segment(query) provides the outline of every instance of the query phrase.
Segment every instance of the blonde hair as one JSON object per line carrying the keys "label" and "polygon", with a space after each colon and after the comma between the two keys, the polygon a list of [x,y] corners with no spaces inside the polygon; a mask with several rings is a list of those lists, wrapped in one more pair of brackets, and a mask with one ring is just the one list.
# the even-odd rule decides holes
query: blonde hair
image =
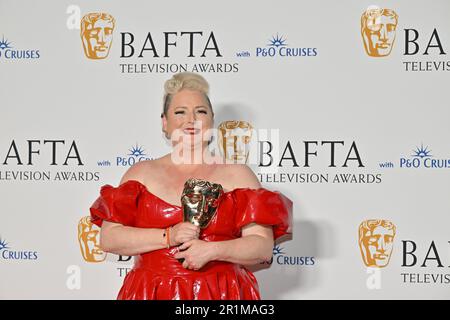
{"label": "blonde hair", "polygon": [[189,72],[182,72],[176,74],[170,79],[165,82],[164,87],[163,112],[160,116],[167,115],[168,108],[171,102],[173,95],[182,90],[186,89],[198,91],[203,94],[211,110],[213,115],[214,115],[209,97],[209,85],[207,81],[200,75],[195,73]]}

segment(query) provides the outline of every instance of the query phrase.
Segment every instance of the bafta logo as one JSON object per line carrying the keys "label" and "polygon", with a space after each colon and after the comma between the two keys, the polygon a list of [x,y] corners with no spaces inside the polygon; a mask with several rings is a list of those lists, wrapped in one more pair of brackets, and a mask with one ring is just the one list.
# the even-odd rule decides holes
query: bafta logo
{"label": "bafta logo", "polygon": [[103,262],[106,258],[106,253],[101,250],[99,246],[99,241],[100,233],[98,227],[92,224],[89,216],[81,218],[78,224],[78,239],[82,255],[85,261],[90,262]]}
{"label": "bafta logo", "polygon": [[219,200],[223,193],[223,187],[219,184],[213,183],[203,180],[192,178],[185,182],[183,193],[181,199],[184,220],[202,228],[206,228],[215,215],[217,211]]}
{"label": "bafta logo", "polygon": [[370,7],[361,15],[361,32],[366,53],[372,57],[382,57],[387,56],[390,54],[395,41],[397,24],[398,24],[398,15],[392,9],[383,9],[376,7]]}
{"label": "bafta logo", "polygon": [[359,245],[362,257],[364,262],[367,267],[381,268],[387,266],[389,263],[393,247],[394,238],[396,233],[396,228],[394,224],[387,220],[366,220],[361,223],[359,227]]}
{"label": "bafta logo", "polygon": [[250,148],[250,143],[252,135],[253,128],[250,123],[243,121],[224,121],[219,125],[218,130],[219,135],[218,137],[219,149],[225,159],[233,161],[233,163],[241,163],[243,164],[247,162]]}
{"label": "bafta logo", "polygon": [[115,18],[106,13],[88,13],[81,20],[81,37],[85,54],[88,59],[105,59],[108,55],[112,44],[113,32],[115,25]]}

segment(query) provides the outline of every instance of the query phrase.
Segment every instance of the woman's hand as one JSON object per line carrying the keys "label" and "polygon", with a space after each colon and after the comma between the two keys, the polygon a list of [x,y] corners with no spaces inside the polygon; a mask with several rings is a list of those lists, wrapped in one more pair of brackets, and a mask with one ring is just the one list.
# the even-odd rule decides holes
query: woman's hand
{"label": "woman's hand", "polygon": [[189,222],[181,222],[171,227],[169,238],[171,247],[172,246],[176,246],[194,239],[198,239],[200,231],[200,227],[196,226]]}
{"label": "woman's hand", "polygon": [[187,269],[198,270],[204,266],[205,264],[214,259],[216,251],[216,245],[212,242],[203,241],[203,240],[194,239],[184,243],[179,247],[180,252],[176,253],[173,258],[180,259],[184,258],[183,267]]}

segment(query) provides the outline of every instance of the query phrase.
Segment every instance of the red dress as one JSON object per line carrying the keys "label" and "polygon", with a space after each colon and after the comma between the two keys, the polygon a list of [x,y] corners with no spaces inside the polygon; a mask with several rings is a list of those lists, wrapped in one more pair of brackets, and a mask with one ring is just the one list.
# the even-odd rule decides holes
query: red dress
{"label": "red dress", "polygon": [[[179,261],[172,256],[178,251],[176,247],[152,251],[136,256],[133,268],[126,276],[122,287],[118,295],[118,299],[175,299],[190,300],[195,299],[234,300],[241,299],[252,300],[261,299],[255,275],[243,266],[229,262],[211,261],[197,271],[185,269]],[[215,216],[207,227],[200,232],[200,239],[207,241],[219,241],[235,239],[241,236],[241,228],[253,222],[263,225],[272,225],[275,239],[287,233],[291,233],[292,201],[278,192],[273,192],[263,188],[256,189],[238,188],[223,194]],[[148,191],[144,185],[134,180],[130,180],[117,187],[105,185],[101,188],[100,195],[90,208],[92,222],[100,227],[103,220],[119,223],[128,226],[143,228],[165,228],[183,221],[182,208],[167,202]]]}

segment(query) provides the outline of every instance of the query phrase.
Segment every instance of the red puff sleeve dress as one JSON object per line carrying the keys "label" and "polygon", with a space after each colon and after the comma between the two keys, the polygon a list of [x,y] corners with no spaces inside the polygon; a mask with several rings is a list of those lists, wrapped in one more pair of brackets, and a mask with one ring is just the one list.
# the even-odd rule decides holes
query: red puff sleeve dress
{"label": "red puff sleeve dress", "polygon": [[[133,268],[127,275],[117,298],[145,300],[162,299],[167,300],[172,299],[191,300],[195,299],[234,300],[242,299],[249,300],[261,299],[255,275],[241,265],[220,261],[210,261],[198,271],[185,269],[179,261],[172,256],[177,252],[176,246],[153,251],[136,256]],[[291,232],[292,218],[292,201],[279,192],[273,192],[263,188],[255,189],[239,188],[222,194],[216,214],[207,227],[200,232],[200,239],[207,241],[221,241],[235,239],[241,237],[241,227],[251,223],[273,226],[274,239]],[[100,195],[90,208],[92,222],[100,227],[105,220],[139,228],[166,228],[183,221],[182,207],[168,203],[150,192],[139,181],[130,180],[117,187],[105,185],[101,188]]]}

